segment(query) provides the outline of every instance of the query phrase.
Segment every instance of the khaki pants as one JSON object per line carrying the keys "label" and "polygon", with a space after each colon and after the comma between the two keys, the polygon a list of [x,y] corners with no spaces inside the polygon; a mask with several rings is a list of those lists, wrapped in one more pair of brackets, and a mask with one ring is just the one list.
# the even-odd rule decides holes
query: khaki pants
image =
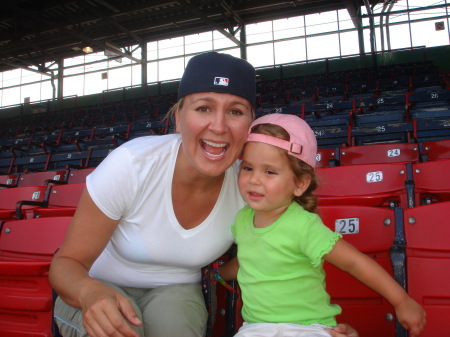
{"label": "khaki pants", "polygon": [[[139,318],[143,322],[143,326],[135,326],[130,324],[140,337],[200,337],[204,336],[206,327],[207,315],[203,296],[200,284],[181,284],[165,286],[152,289],[145,289],[121,287],[105,282],[107,284],[129,298]],[[65,337],[84,337],[88,336],[83,326],[81,309],[69,306],[58,297],[55,304],[54,314],[56,322],[59,328],[61,335]]]}

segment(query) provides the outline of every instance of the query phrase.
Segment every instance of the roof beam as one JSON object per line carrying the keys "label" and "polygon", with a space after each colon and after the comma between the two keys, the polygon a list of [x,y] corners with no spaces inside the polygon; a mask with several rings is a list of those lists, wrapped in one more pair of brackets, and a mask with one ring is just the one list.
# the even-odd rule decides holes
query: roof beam
{"label": "roof beam", "polygon": [[191,4],[191,0],[181,0],[180,3],[182,3],[190,12],[194,14],[206,23],[213,29],[218,31],[226,37],[232,41],[238,46],[240,47],[244,44],[239,40],[234,36],[234,35],[222,28],[218,27],[216,23],[212,20],[207,17],[202,11],[198,10],[195,6]]}
{"label": "roof beam", "polygon": [[[245,25],[245,23],[241,17],[232,9],[226,1],[222,0],[219,3],[224,10],[236,21],[239,27],[234,33],[236,33],[239,29]],[[231,24],[229,28],[231,32],[232,30]]]}
{"label": "roof beam", "polygon": [[14,68],[20,68],[25,70],[43,75],[48,76],[52,78],[56,78],[58,76],[52,73],[48,73],[44,71],[42,71],[38,69],[29,68],[28,66],[17,63],[4,60],[3,59],[2,63],[6,64]]}

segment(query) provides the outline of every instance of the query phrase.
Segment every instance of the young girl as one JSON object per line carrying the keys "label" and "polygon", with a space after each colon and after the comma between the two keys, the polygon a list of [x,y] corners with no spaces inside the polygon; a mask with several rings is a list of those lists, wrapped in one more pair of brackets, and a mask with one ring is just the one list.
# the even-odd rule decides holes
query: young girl
{"label": "young girl", "polygon": [[341,312],[339,306],[330,304],[330,298],[325,289],[323,261],[327,261],[352,275],[382,295],[394,306],[399,322],[410,331],[410,336],[416,336],[424,329],[426,313],[383,268],[342,239],[340,235],[327,228],[315,212],[317,204],[316,198],[312,193],[317,186],[314,168],[316,160],[317,144],[314,134],[305,121],[295,115],[270,114],[253,121],[244,151],[238,181],[240,192],[247,204],[238,214],[232,229],[238,248],[237,258],[221,269],[226,275],[226,279],[232,279],[235,272],[241,289],[243,302],[242,315],[245,322],[236,336],[330,336],[328,328],[337,325],[334,316]]}

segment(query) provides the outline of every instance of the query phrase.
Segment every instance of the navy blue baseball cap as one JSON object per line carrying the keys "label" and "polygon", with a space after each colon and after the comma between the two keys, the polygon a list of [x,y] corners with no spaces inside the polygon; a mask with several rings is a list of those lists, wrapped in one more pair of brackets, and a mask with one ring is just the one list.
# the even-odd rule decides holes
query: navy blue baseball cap
{"label": "navy blue baseball cap", "polygon": [[255,106],[256,94],[256,72],[253,66],[245,60],[227,54],[223,54],[215,52],[209,52],[193,56],[189,61],[179,84],[178,95],[179,99],[189,94],[201,92],[207,92],[226,93],[239,96],[249,101],[252,106]]}

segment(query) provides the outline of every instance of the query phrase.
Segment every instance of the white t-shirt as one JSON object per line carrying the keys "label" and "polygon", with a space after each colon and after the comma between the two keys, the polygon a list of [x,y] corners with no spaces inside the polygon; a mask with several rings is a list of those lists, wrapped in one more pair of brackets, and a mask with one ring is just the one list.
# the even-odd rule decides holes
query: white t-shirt
{"label": "white t-shirt", "polygon": [[171,194],[173,173],[181,138],[177,133],[163,136],[152,136],[137,138],[124,144],[109,154],[87,179],[87,187],[91,197],[100,210],[109,217],[121,221],[107,246],[92,266],[90,273],[95,278],[112,282],[120,286],[147,288],[180,283],[192,283],[200,281],[200,269],[225,253],[230,246],[233,240],[230,228],[234,221],[237,211],[245,205],[237,186],[237,162],[226,171],[224,182],[217,202],[209,216],[197,227],[187,230],[180,226],[174,214]]}

